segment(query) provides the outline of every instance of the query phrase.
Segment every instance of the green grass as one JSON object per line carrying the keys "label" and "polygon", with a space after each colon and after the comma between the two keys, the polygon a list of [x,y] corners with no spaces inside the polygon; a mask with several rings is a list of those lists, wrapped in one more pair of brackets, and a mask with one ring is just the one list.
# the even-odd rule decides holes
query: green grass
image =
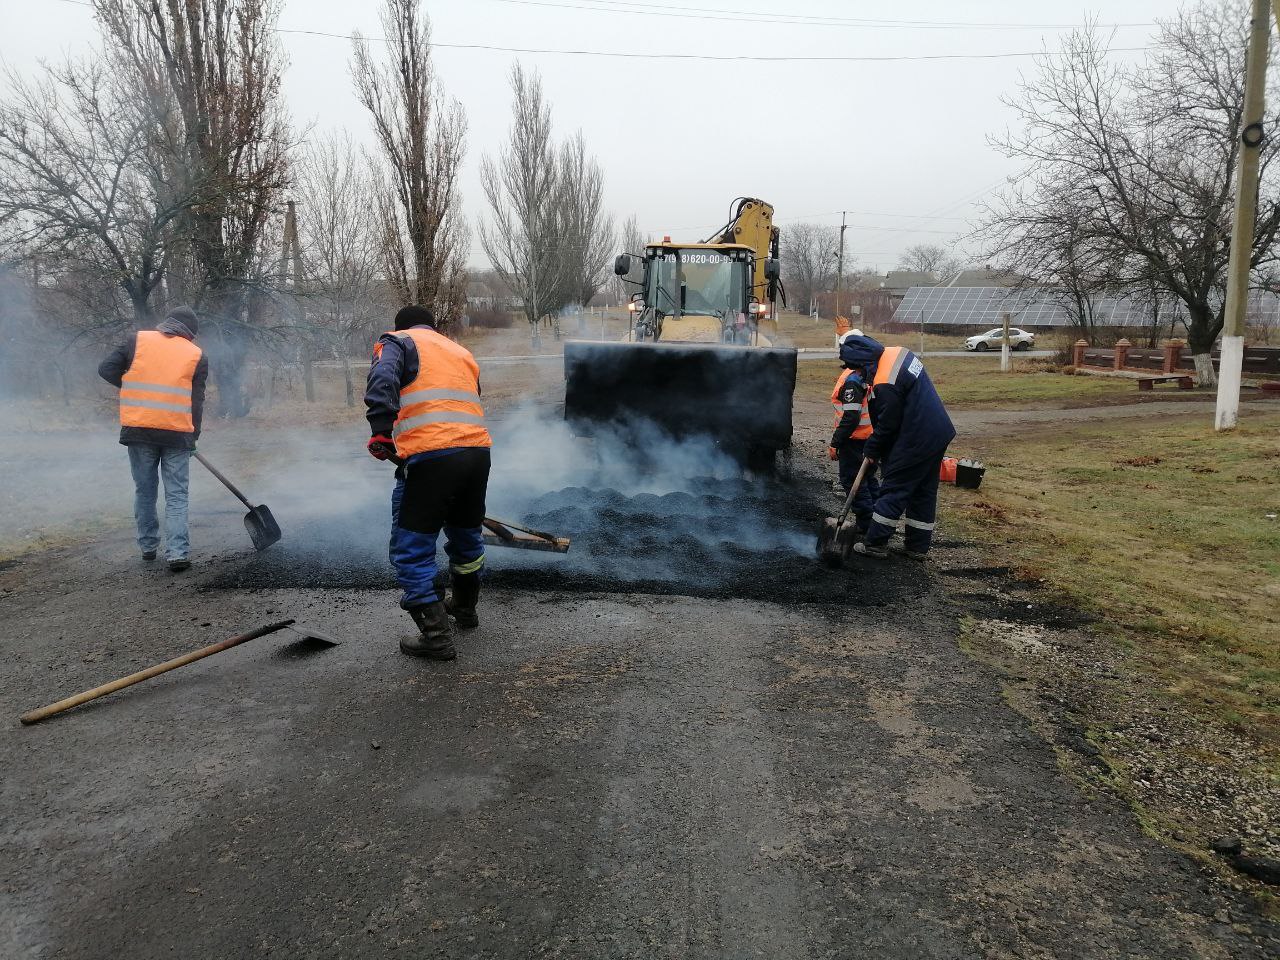
{"label": "green grass", "polygon": [[[998,357],[930,357],[926,354],[924,358],[925,366],[947,406],[954,409],[1059,409],[1138,401],[1137,387],[1132,380],[1048,372],[1044,363],[1033,360],[1016,359],[1011,373],[1000,373]],[[828,393],[839,368],[834,360],[800,360],[797,392],[819,390],[824,383]]]}
{"label": "green grass", "polygon": [[1214,434],[1207,417],[1145,422],[1123,431],[1110,424],[1061,424],[1011,439],[977,440],[973,447],[988,467],[980,494],[949,489],[950,512],[967,532],[994,545],[1029,576],[1043,578],[1099,617],[1121,639],[1131,643],[1130,657],[1136,666],[1154,676],[1168,693],[1274,747],[1280,746],[1280,522],[1267,516],[1280,511],[1280,413],[1249,414],[1237,432]]}

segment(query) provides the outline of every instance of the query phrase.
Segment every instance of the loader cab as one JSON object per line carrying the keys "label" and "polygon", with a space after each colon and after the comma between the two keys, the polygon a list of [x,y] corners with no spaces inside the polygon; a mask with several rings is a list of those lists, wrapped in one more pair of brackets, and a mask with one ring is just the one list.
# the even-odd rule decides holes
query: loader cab
{"label": "loader cab", "polygon": [[[754,342],[758,319],[768,306],[753,295],[754,253],[749,247],[729,244],[698,244],[678,245],[663,244],[646,247],[640,291],[634,299],[632,339],[750,344]],[[620,257],[616,268],[623,265]]]}

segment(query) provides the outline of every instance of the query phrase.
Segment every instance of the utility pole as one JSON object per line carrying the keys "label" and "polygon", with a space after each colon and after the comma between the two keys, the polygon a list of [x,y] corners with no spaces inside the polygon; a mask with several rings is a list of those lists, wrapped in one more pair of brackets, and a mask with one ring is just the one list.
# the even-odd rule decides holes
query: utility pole
{"label": "utility pole", "polygon": [[842,210],[842,223],[840,228],[839,243],[837,258],[838,258],[837,278],[835,292],[835,306],[834,311],[836,317],[840,316],[840,295],[842,286],[843,272],[844,246],[844,237],[847,226],[846,222],[847,212]]}
{"label": "utility pole", "polygon": [[302,276],[300,246],[297,229],[295,200],[286,202],[286,211],[280,269],[282,286],[288,286],[291,279],[292,295],[290,303],[294,321],[300,332],[300,358],[302,363],[305,398],[308,403],[315,402],[312,348],[310,334],[303,329],[305,321],[305,311],[300,299]]}
{"label": "utility pole", "polygon": [[1010,316],[1008,312],[1001,313],[1003,332],[1001,359],[1001,371],[1006,373],[1010,371],[1011,365],[1011,352],[1009,334],[1009,326]]}
{"label": "utility pole", "polygon": [[[1255,233],[1259,175],[1259,157],[1264,138],[1265,87],[1270,27],[1268,0],[1252,0],[1251,26],[1246,63],[1244,107],[1240,134],[1241,152],[1238,163],[1223,334],[1221,346],[1215,421],[1215,430],[1234,429],[1238,420],[1244,346],[1244,327],[1247,308],[1252,249]],[[1280,3],[1276,14],[1280,18]]]}

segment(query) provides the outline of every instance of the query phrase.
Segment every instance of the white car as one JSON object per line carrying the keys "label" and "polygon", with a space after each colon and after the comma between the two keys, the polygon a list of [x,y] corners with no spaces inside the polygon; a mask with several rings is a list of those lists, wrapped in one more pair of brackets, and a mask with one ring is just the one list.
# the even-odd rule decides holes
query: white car
{"label": "white car", "polygon": [[[1003,328],[995,328],[984,333],[970,337],[964,341],[965,350],[976,351],[984,351],[992,349],[1001,349],[1003,342]],[[1019,328],[1010,327],[1009,332],[1010,347],[1014,350],[1028,350],[1034,347],[1035,341],[1035,335]]]}

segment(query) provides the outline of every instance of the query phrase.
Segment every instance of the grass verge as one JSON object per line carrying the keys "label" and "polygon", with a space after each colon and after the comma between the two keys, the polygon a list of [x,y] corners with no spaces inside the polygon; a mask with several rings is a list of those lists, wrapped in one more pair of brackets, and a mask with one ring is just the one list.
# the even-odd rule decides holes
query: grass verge
{"label": "grass verge", "polygon": [[1135,427],[1106,424],[1061,424],[1020,434],[1017,442],[978,439],[973,445],[989,469],[979,497],[952,490],[950,515],[966,532],[996,547],[1028,577],[1041,578],[1064,591],[1075,603],[1097,615],[1126,650],[1129,663],[1155,679],[1168,695],[1264,744],[1270,753],[1280,750],[1280,517],[1280,413],[1251,414],[1234,433],[1212,434],[1204,417],[1142,423]]}
{"label": "grass verge", "polygon": [[[1102,377],[1067,375],[1048,369],[1046,364],[1034,360],[1016,359],[1011,373],[1000,373],[998,357],[930,357],[926,354],[924,358],[926,369],[948,407],[954,409],[994,409],[1009,410],[1039,408],[1058,409],[1136,402],[1140,400],[1134,381]],[[840,369],[837,360],[800,360],[796,395],[824,391],[828,394]],[[1209,396],[1194,390],[1195,397]],[[1169,396],[1160,393],[1161,400]]]}

